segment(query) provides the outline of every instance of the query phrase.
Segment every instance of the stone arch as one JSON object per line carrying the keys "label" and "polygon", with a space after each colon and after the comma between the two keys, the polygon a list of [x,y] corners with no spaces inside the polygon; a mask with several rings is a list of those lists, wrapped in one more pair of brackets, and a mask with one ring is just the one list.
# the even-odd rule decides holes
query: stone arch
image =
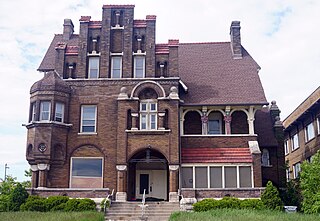
{"label": "stone arch", "polygon": [[147,149],[158,152],[165,158],[167,162],[169,162],[168,159],[169,159],[167,155],[167,154],[164,153],[160,148],[152,147],[148,145],[148,146],[143,147],[139,148],[128,155],[129,162],[130,160],[131,159],[138,154],[147,150]]}
{"label": "stone arch", "polygon": [[231,133],[234,134],[247,134],[249,133],[248,116],[247,112],[242,110],[234,110],[236,111],[232,111],[231,114],[232,119],[231,122]]}
{"label": "stone arch", "polygon": [[83,144],[85,145],[81,145],[73,149],[70,155],[72,157],[104,157],[105,154],[103,152],[100,148],[95,145],[89,144]]}
{"label": "stone arch", "polygon": [[157,93],[158,97],[159,98],[163,98],[167,95],[165,95],[165,91],[163,87],[158,83],[154,81],[144,81],[139,83],[138,83],[133,89],[131,93],[131,98],[138,98],[140,93],[145,89],[147,88],[151,88],[152,89]]}

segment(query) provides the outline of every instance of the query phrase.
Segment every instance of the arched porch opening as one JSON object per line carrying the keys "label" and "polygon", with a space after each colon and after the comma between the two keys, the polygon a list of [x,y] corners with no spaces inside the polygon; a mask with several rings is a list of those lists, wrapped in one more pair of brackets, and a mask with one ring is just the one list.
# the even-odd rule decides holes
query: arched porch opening
{"label": "arched porch opening", "polygon": [[168,162],[164,155],[158,151],[150,148],[146,148],[138,152],[131,157],[128,163],[128,190],[127,192],[129,201],[141,200],[143,195],[144,189],[146,194],[146,201],[159,201],[168,200],[168,191],[169,181]]}

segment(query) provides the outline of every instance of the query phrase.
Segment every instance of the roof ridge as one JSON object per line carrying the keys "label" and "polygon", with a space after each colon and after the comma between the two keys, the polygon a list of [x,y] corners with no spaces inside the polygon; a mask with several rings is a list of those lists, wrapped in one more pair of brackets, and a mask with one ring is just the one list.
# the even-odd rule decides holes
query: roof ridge
{"label": "roof ridge", "polygon": [[183,45],[196,44],[224,44],[228,43],[229,45],[230,42],[231,41],[227,42],[195,42],[183,43],[179,43],[179,45]]}

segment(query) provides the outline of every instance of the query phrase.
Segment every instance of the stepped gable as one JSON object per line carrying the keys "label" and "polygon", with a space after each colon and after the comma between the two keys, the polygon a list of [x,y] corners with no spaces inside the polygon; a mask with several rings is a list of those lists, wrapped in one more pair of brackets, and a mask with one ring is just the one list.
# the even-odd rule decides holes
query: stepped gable
{"label": "stepped gable", "polygon": [[51,71],[47,73],[46,73],[44,77],[40,80],[34,83],[31,88],[30,90],[30,94],[34,93],[38,91],[57,91],[67,93],[71,93],[71,89],[69,85],[61,79],[61,78],[56,71]]}
{"label": "stepped gable", "polygon": [[184,105],[223,105],[254,104],[263,105],[268,104],[264,92],[258,73],[259,66],[243,47],[242,50],[243,54],[241,59],[234,59],[232,53],[230,42],[213,42],[209,43],[179,43],[179,75],[188,88],[188,93],[181,96],[185,103]]}

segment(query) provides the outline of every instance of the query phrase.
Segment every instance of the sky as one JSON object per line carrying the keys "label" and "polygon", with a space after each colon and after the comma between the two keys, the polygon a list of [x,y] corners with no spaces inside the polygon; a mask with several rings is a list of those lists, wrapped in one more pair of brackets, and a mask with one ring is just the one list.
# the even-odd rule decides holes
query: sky
{"label": "sky", "polygon": [[19,181],[25,180],[24,171],[29,168],[25,155],[27,129],[21,125],[27,123],[30,97],[29,90],[33,83],[42,78],[43,74],[36,71],[54,35],[62,33],[64,18],[71,18],[75,26],[75,33],[79,33],[79,18],[83,15],[90,15],[93,20],[101,20],[102,4],[135,4],[135,19],[144,19],[146,15],[157,15],[156,30],[156,43],[166,43],[168,39],[179,39],[182,43],[193,42],[224,42],[230,40],[229,31],[231,22],[235,20],[241,21],[241,40],[244,47],[262,68],[259,73],[265,92],[268,101],[276,100],[281,112],[282,120],[286,117],[319,86],[319,72],[317,67],[320,63],[320,47],[319,43],[320,29],[320,1],[316,0],[224,0],[200,0],[196,1],[186,0],[97,0],[20,0],[10,1],[0,0],[0,103],[2,107],[0,111],[0,178],[4,178],[4,167],[6,162],[9,167],[7,174],[17,177]]}

